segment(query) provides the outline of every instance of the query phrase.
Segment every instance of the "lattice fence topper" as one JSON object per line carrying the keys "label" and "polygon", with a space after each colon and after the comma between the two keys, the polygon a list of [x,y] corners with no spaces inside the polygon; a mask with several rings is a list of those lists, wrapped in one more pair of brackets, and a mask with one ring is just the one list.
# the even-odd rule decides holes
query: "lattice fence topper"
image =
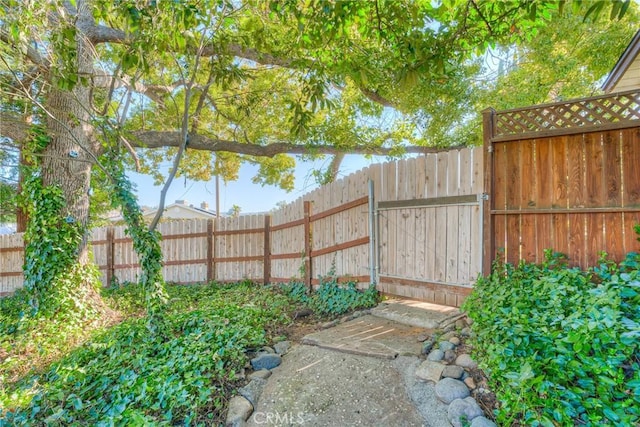
{"label": "lattice fence topper", "polygon": [[494,121],[495,136],[504,136],[562,129],[601,125],[613,123],[640,120],[640,91],[634,91],[617,93],[607,96],[581,99],[572,101],[541,105],[525,108],[500,111],[495,114]]}

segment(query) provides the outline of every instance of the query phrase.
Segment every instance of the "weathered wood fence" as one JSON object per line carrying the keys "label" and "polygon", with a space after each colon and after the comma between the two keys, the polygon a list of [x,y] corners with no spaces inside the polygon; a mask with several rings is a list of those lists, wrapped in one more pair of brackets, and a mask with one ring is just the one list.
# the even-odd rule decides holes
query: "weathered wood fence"
{"label": "weathered wood fence", "polygon": [[498,112],[489,110],[484,113],[485,146],[487,157],[486,192],[492,196],[485,204],[485,268],[487,272],[497,250],[503,250],[506,261],[516,263],[520,260],[541,262],[546,248],[566,254],[570,265],[584,267],[595,265],[602,250],[615,260],[621,260],[627,252],[640,250],[633,228],[640,220],[640,90],[604,96]]}
{"label": "weathered wood fence", "polygon": [[[320,277],[332,271],[344,280],[352,280],[363,286],[371,282],[372,272],[382,291],[454,305],[460,304],[480,270],[481,262],[479,194],[482,186],[482,149],[465,149],[429,154],[415,158],[373,165],[338,181],[317,189],[272,213],[211,220],[176,220],[159,223],[164,259],[163,275],[169,282],[190,283],[215,280],[221,282],[247,279],[262,282],[282,282],[295,278],[317,286]],[[94,230],[91,237],[94,259],[102,273],[102,282],[107,285],[115,281],[136,281],[140,273],[138,260],[124,226],[113,226]],[[8,293],[22,285],[22,235],[0,236],[0,292]],[[371,217],[370,203],[376,201],[376,218]],[[374,184],[370,193],[369,180]]]}
{"label": "weathered wood fence", "polygon": [[[604,96],[498,112],[487,110],[484,114],[484,147],[429,153],[419,157],[373,165],[314,191],[268,215],[250,215],[214,220],[184,220],[161,223],[158,230],[163,234],[164,276],[170,282],[235,281],[245,279],[263,282],[302,280],[310,286],[331,271],[364,285],[373,277],[381,291],[458,307],[479,274],[488,272],[497,252],[503,252],[507,262],[542,261],[547,248],[567,254],[571,265],[586,267],[596,262],[602,250],[618,261],[627,252],[640,249],[632,226],[640,221],[640,90]],[[95,262],[101,267],[103,284],[119,281],[135,281],[140,273],[137,259],[123,226],[93,230],[92,240]],[[0,295],[22,286],[22,234],[0,236]]]}

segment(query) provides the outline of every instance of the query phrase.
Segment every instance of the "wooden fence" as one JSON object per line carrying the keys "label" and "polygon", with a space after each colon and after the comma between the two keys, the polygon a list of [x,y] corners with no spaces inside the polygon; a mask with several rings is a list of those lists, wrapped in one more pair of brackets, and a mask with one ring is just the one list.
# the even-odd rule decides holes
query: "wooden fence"
{"label": "wooden fence", "polygon": [[482,212],[481,208],[483,177],[483,164],[482,151],[478,148],[436,153],[414,159],[385,164],[382,168],[382,187],[378,206],[379,230],[377,234],[379,253],[379,288],[387,293],[406,296],[458,307],[471,290],[470,286],[481,272],[482,260]]}
{"label": "wooden fence", "polygon": [[[164,259],[163,275],[168,282],[189,283],[215,280],[221,282],[247,279],[262,282],[281,282],[295,279],[305,281],[309,286],[318,284],[320,276],[333,272],[344,280],[352,280],[363,286],[370,284],[372,275],[384,292],[455,305],[460,304],[480,270],[480,213],[478,198],[482,183],[482,158],[480,149],[465,149],[429,154],[415,158],[373,165],[345,178],[320,188],[268,215],[250,215],[214,220],[179,220],[159,223]],[[95,229],[91,236],[94,258],[102,273],[102,281],[106,285],[115,281],[136,281],[140,274],[138,260],[123,226]],[[22,285],[22,235],[0,236],[0,292],[7,293]],[[376,218],[372,217],[372,200],[376,201]],[[377,228],[381,237],[375,239]]]}
{"label": "wooden fence", "polygon": [[497,250],[503,250],[506,261],[516,263],[520,260],[539,262],[544,259],[544,249],[551,249],[568,255],[570,265],[584,267],[595,265],[601,251],[606,251],[613,260],[621,260],[627,252],[640,250],[633,227],[640,219],[640,91],[630,91],[611,95],[499,112],[489,110],[484,113],[485,145],[487,160],[486,188],[491,198],[485,205],[485,269],[489,267]]}
{"label": "wooden fence", "polygon": [[[628,251],[640,249],[632,228],[640,218],[640,90],[500,112],[484,111],[484,147],[438,152],[399,161],[373,165],[336,182],[317,189],[269,215],[249,215],[212,221],[188,220],[161,223],[159,230],[163,235],[164,277],[171,282],[234,281],[245,279],[263,282],[302,280],[310,286],[331,271],[364,285],[373,277],[382,292],[459,306],[478,274],[488,272],[498,250],[503,250],[507,262],[542,261],[544,248],[566,253],[572,265],[593,266],[602,250],[618,261]],[[95,261],[100,266],[105,284],[117,279],[135,281],[140,274],[137,259],[122,226],[94,230],[92,237]],[[0,293],[8,293],[22,285],[22,235],[0,236]]]}

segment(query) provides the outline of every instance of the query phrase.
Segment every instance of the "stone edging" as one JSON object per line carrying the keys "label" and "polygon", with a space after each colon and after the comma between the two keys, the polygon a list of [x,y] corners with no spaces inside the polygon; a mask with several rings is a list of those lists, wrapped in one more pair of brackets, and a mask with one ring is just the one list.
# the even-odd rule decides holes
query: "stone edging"
{"label": "stone edging", "polygon": [[425,340],[423,346],[423,354],[428,354],[426,359],[417,369],[415,375],[421,381],[435,382],[435,393],[438,400],[448,405],[448,419],[454,427],[460,427],[465,424],[474,427],[496,427],[495,423],[484,416],[484,412],[476,400],[481,394],[491,392],[483,387],[478,387],[470,372],[477,369],[477,364],[469,354],[461,351],[462,338],[470,336],[469,321],[462,315],[443,325],[445,333],[441,338],[437,346],[434,336]]}
{"label": "stone edging", "polygon": [[281,364],[281,358],[290,348],[290,341],[282,341],[275,344],[273,348],[269,347],[263,347],[250,362],[253,372],[247,376],[250,381],[244,386],[237,390],[239,394],[230,399],[226,417],[225,426],[230,427],[236,427],[243,426],[252,414],[255,408],[268,379],[272,374],[271,370],[275,368]]}

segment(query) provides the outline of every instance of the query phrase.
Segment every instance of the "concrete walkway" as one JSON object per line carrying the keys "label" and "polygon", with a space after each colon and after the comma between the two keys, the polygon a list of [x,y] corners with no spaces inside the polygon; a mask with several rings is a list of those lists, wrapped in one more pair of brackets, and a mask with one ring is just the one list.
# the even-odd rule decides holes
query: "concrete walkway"
{"label": "concrete walkway", "polygon": [[452,308],[399,300],[381,304],[367,315],[309,335],[303,339],[303,344],[294,346],[284,357],[281,365],[274,369],[248,422],[248,426],[312,426],[316,427],[349,426],[419,426],[448,427],[447,406],[436,400],[433,383],[418,381],[415,372],[420,363],[421,340],[458,316],[459,312]]}

